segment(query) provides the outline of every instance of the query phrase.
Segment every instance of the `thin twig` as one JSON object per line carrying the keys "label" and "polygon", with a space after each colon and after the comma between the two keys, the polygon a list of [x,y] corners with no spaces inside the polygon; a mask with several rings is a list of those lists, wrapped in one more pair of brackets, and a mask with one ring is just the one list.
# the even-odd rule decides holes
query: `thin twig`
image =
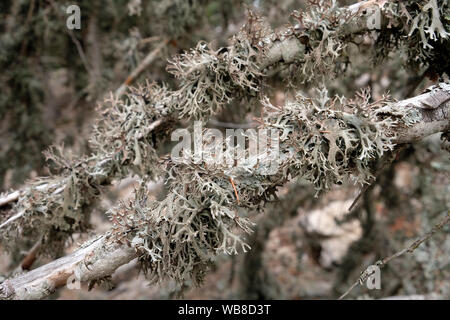
{"label": "thin twig", "polygon": [[[90,75],[91,72],[91,68],[88,62],[82,46],[81,44],[76,37],[73,31],[67,28],[64,28],[64,29],[71,39],[72,41],[75,45],[82,62],[82,63],[86,70]],[[60,19],[64,20],[64,18],[61,14],[58,8],[53,0],[50,0],[50,3],[53,8]]]}
{"label": "thin twig", "polygon": [[363,195],[365,194],[369,187],[371,187],[377,180],[381,174],[386,168],[387,170],[388,165],[391,165],[398,155],[403,148],[404,147],[399,147],[393,158],[393,154],[389,154],[385,155],[381,160],[380,158],[381,164],[381,165],[379,169],[377,169],[372,179],[366,184],[361,188],[357,196],[349,208],[348,211],[352,211],[356,206]]}
{"label": "thin twig", "polygon": [[11,202],[12,202],[16,201],[19,197],[21,192],[18,190],[7,195],[3,198],[0,199],[0,207],[5,205]]}
{"label": "thin twig", "polygon": [[151,63],[155,60],[161,50],[166,46],[169,41],[168,39],[161,41],[156,48],[149,53],[144,59],[131,73],[120,87],[115,92],[116,96],[120,96],[125,90],[127,86],[131,84]]}
{"label": "thin twig", "polygon": [[215,120],[209,120],[208,123],[209,124],[214,126],[226,128],[241,129],[248,129],[257,127],[257,123],[256,122],[248,123],[238,123],[240,124],[228,122],[223,122]]}
{"label": "thin twig", "polygon": [[[397,252],[390,256],[378,261],[376,264],[379,268],[383,267],[392,260],[401,256],[407,253],[411,253],[421,245],[424,242],[431,238],[435,233],[443,228],[443,226],[447,224],[450,220],[450,210],[446,215],[444,219],[443,219],[433,227],[431,231],[416,240],[409,246]],[[338,300],[343,300],[358,284],[362,284],[368,277],[372,275],[375,271],[370,272],[369,273],[367,269],[362,272],[362,276],[356,281],[352,285],[345,293],[340,296]]]}
{"label": "thin twig", "polygon": [[0,225],[0,229],[17,219],[21,217],[25,214],[25,210],[22,210],[20,211],[16,214],[13,216],[9,218],[4,222],[1,224]]}
{"label": "thin twig", "polygon": [[38,253],[41,247],[41,240],[40,240],[36,242],[36,243],[31,249],[26,256],[25,256],[20,265],[21,270],[30,270],[33,264],[36,260],[38,256]]}

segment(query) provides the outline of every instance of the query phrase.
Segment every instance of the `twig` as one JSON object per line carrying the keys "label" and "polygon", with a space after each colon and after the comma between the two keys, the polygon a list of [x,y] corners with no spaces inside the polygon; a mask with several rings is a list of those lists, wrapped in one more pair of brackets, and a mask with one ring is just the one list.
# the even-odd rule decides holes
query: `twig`
{"label": "twig", "polygon": [[169,41],[168,39],[161,41],[158,46],[147,55],[144,59],[131,73],[120,87],[115,92],[116,96],[120,96],[125,91],[126,87],[132,83],[151,63],[155,60],[161,50],[166,46]]}
{"label": "twig", "polygon": [[395,157],[393,157],[394,154],[389,154],[389,153],[383,156],[380,160],[381,164],[379,165],[379,169],[375,169],[376,171],[374,174],[373,178],[366,184],[361,188],[357,196],[349,208],[348,211],[352,211],[356,206],[361,198],[367,191],[378,179],[380,175],[387,167],[387,166],[392,164],[395,159],[395,158],[399,153],[403,147],[399,147],[397,152],[395,154]]}
{"label": "twig", "polygon": [[230,176],[229,179],[231,183],[235,193],[237,200],[238,205],[240,202],[236,187],[232,178]]}
{"label": "twig", "polygon": [[248,129],[257,127],[257,123],[256,122],[248,123],[242,123],[238,124],[229,122],[223,122],[215,120],[209,120],[208,123],[209,124],[214,126],[226,128],[241,129]]}
{"label": "twig", "polygon": [[[24,29],[26,30],[28,26],[33,15],[33,13],[35,6],[35,2],[36,1],[32,0],[29,7],[25,23],[25,27]],[[25,38],[22,43],[21,46],[20,55],[21,57],[24,56],[27,42],[26,38]]]}
{"label": "twig", "polygon": [[41,245],[41,241],[39,240],[32,248],[25,257],[22,261],[20,266],[21,270],[29,270],[35,261],[37,257],[37,255],[40,249]]}
{"label": "twig", "polygon": [[[443,219],[432,228],[432,230],[422,237],[421,237],[416,240],[409,246],[397,252],[390,256],[376,262],[376,265],[380,268],[384,267],[388,263],[392,260],[401,256],[407,253],[411,253],[424,242],[431,238],[435,233],[443,228],[443,226],[447,224],[450,220],[450,210]],[[367,268],[362,273],[359,279],[355,282],[352,285],[345,293],[340,296],[338,300],[344,299],[358,284],[362,284],[368,277],[372,275],[375,271],[369,272]]]}
{"label": "twig", "polygon": [[18,212],[18,213],[11,217],[1,224],[0,225],[0,229],[17,219],[21,217],[25,214],[25,210],[22,210]]}
{"label": "twig", "polygon": [[[82,46],[74,34],[73,31],[67,28],[63,28],[70,37],[72,41],[75,45],[79,55],[83,64],[83,65],[88,73],[91,73],[91,69],[86,57]],[[64,18],[61,14],[54,1],[55,0],[50,0],[50,3],[53,8],[60,19],[64,20]]]}
{"label": "twig", "polygon": [[146,38],[140,40],[140,44],[144,44],[153,42],[157,41],[161,39],[161,37],[157,36],[154,36]]}
{"label": "twig", "polygon": [[0,199],[0,207],[5,205],[11,202],[12,202],[16,201],[19,197],[21,192],[18,190],[6,195],[5,197]]}

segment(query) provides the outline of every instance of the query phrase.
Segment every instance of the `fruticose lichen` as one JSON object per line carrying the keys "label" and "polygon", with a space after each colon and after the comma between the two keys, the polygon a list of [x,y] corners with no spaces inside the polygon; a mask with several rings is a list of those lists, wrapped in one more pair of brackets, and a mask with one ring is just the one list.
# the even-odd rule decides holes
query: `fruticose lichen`
{"label": "fruticose lichen", "polygon": [[286,161],[291,175],[301,176],[315,184],[317,192],[327,190],[334,184],[342,184],[346,178],[351,176],[355,182],[362,184],[367,183],[373,178],[372,174],[374,162],[395,146],[395,140],[394,128],[399,125],[408,126],[420,120],[419,115],[411,108],[400,109],[394,107],[395,103],[390,97],[384,97],[374,102],[370,102],[370,94],[366,91],[362,91],[355,99],[346,99],[342,97],[329,98],[326,89],[319,91],[318,98],[314,99],[309,98],[299,93],[282,108],[273,107],[268,100],[264,101],[267,111],[266,121],[271,127],[282,129],[280,149],[288,151],[292,156]]}
{"label": "fruticose lichen", "polygon": [[[318,192],[326,190],[350,177],[362,185],[371,179],[374,165],[383,155],[394,148],[395,126],[407,126],[421,119],[411,108],[397,108],[394,100],[388,97],[372,102],[368,91],[362,91],[354,100],[341,97],[329,98],[325,89],[318,92],[318,97],[314,99],[308,98],[299,93],[282,107],[275,107],[267,99],[263,101],[265,111],[261,124],[263,128],[280,130],[280,154],[276,161],[277,169],[269,174],[262,171],[259,162],[252,166],[229,166],[225,163],[217,163],[213,165],[203,158],[199,163],[175,162],[168,157],[164,163],[168,193],[162,201],[149,200],[144,181],[136,191],[134,199],[108,211],[113,228],[109,235],[111,241],[126,242],[138,251],[141,267],[153,283],[170,278],[181,285],[186,281],[200,284],[209,266],[220,253],[235,254],[249,249],[244,236],[252,231],[253,222],[243,213],[247,210],[261,210],[265,203],[274,199],[277,188],[289,180],[301,177],[313,183]],[[224,150],[227,145],[225,140],[221,146]]]}

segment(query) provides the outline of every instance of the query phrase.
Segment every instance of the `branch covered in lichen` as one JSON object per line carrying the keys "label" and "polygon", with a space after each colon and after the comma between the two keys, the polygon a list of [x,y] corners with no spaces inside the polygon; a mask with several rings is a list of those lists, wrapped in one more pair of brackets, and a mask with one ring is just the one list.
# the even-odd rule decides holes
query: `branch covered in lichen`
{"label": "branch covered in lichen", "polygon": [[[59,165],[59,173],[51,177],[38,179],[17,198],[17,203],[4,205],[1,218],[2,242],[14,247],[28,241],[41,239],[47,252],[60,253],[66,240],[75,232],[84,231],[88,226],[90,207],[99,196],[102,186],[110,183],[113,178],[121,179],[129,173],[151,177],[159,174],[158,146],[172,128],[176,118],[207,120],[234,100],[254,101],[260,98],[266,75],[286,65],[299,67],[290,80],[298,77],[304,81],[322,75],[331,76],[337,72],[347,44],[356,37],[373,32],[378,33],[380,37],[388,32],[391,41],[400,39],[405,46],[420,49],[419,60],[424,63],[439,56],[440,51],[431,46],[447,42],[447,20],[439,18],[448,8],[448,3],[432,1],[366,1],[342,9],[333,1],[319,1],[305,12],[292,13],[293,23],[278,31],[272,31],[263,18],[250,12],[248,22],[232,40],[230,46],[216,50],[201,42],[193,50],[172,58],[167,70],[179,80],[179,87],[173,91],[162,85],[148,84],[132,91],[122,100],[112,97],[99,108],[100,115],[90,140],[94,152],[91,156],[68,161],[63,155],[48,154],[50,158]],[[406,119],[400,111],[396,116],[389,108],[392,102],[388,99],[371,104],[364,94],[357,101],[338,106],[324,96],[319,105],[298,94],[283,110],[269,115],[295,128],[308,132],[308,136],[296,137],[302,147],[286,168],[311,180],[319,191],[340,182],[356,169],[358,182],[367,182],[370,177],[369,169],[373,160],[392,148],[395,137],[389,134],[399,119]],[[377,9],[382,16],[380,28],[371,28],[369,23]],[[229,184],[226,177],[221,180],[221,188]],[[379,121],[386,111],[391,116]],[[306,110],[297,107],[311,103]],[[216,202],[224,207],[232,204]],[[441,126],[446,127],[445,117]],[[18,237],[21,241],[9,241]],[[241,196],[244,205],[246,197]],[[290,136],[286,130],[284,137]]]}

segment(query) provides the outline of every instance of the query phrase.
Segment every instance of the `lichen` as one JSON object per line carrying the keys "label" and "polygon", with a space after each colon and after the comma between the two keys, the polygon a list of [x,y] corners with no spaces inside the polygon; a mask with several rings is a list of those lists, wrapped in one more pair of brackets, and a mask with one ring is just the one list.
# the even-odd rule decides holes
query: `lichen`
{"label": "lichen", "polygon": [[205,42],[200,42],[195,49],[175,57],[171,60],[167,70],[180,80],[180,88],[172,94],[176,100],[174,107],[180,117],[186,118],[203,119],[222,110],[225,105],[236,99],[254,97],[258,93],[261,80],[261,75],[256,65],[256,58],[258,54],[251,46],[249,42],[243,38],[235,37],[233,46],[213,51]]}
{"label": "lichen", "polygon": [[314,184],[318,193],[327,190],[334,184],[342,184],[346,179],[351,177],[356,182],[361,184],[368,183],[372,177],[373,166],[375,161],[380,158],[388,151],[393,149],[395,136],[393,129],[398,125],[408,126],[417,121],[415,113],[405,107],[404,112],[397,108],[391,108],[396,103],[387,96],[371,103],[369,92],[363,90],[355,99],[347,99],[340,97],[329,98],[325,89],[318,92],[318,98],[312,99],[298,93],[293,100],[287,102],[283,108],[277,108],[271,105],[268,100],[263,101],[267,111],[266,122],[270,126],[282,129],[280,149],[289,150],[292,156],[288,161],[289,172],[293,175],[301,176]]}
{"label": "lichen", "polygon": [[127,242],[136,249],[139,255],[139,261],[142,269],[151,283],[161,282],[167,279],[172,279],[182,284],[186,281],[191,281],[196,285],[201,284],[206,272],[211,265],[215,256],[219,253],[235,254],[242,249],[246,251],[249,247],[232,228],[236,226],[249,233],[250,222],[237,216],[228,206],[222,205],[207,197],[189,193],[181,193],[183,188],[174,188],[162,202],[149,201],[144,183],[135,191],[135,199],[127,203],[123,203],[117,208],[111,210],[107,213],[114,225],[110,235],[114,241]]}

